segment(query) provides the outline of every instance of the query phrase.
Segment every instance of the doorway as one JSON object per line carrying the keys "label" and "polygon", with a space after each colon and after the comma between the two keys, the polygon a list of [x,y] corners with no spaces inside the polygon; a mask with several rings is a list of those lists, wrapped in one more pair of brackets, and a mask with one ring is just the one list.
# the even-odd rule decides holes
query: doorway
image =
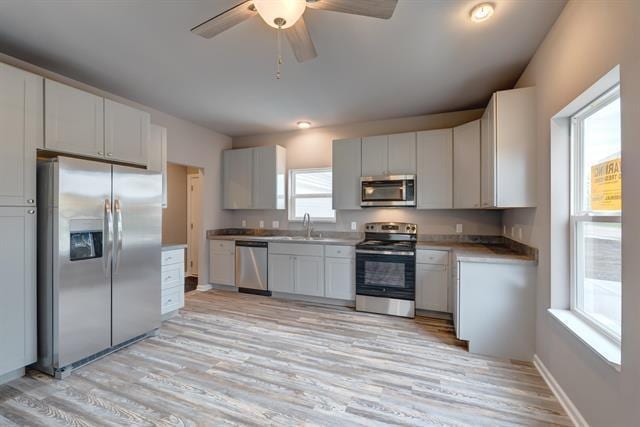
{"label": "doorway", "polygon": [[198,277],[199,248],[201,237],[202,201],[201,197],[202,175],[201,169],[197,168],[189,168],[187,178],[187,264],[186,269],[189,277]]}

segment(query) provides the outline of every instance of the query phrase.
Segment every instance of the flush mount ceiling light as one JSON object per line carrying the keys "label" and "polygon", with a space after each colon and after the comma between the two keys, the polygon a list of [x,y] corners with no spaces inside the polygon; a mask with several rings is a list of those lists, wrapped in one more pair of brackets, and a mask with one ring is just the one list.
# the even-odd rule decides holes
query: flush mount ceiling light
{"label": "flush mount ceiling light", "polygon": [[484,21],[488,19],[493,15],[494,11],[494,6],[489,3],[483,3],[476,6],[471,10],[470,15],[471,20],[475,22],[480,22]]}
{"label": "flush mount ceiling light", "polygon": [[298,121],[297,124],[298,128],[303,129],[309,129],[311,126],[311,122],[307,121]]}

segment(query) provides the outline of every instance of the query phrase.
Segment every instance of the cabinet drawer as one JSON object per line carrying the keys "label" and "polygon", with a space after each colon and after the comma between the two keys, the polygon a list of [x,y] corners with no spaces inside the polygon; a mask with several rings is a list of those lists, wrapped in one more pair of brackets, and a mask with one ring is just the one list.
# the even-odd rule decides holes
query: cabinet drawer
{"label": "cabinet drawer", "polygon": [[225,254],[230,253],[235,253],[235,241],[231,240],[210,240],[210,249],[212,253],[221,253]]}
{"label": "cabinet drawer", "polygon": [[355,248],[352,246],[342,246],[326,245],[325,248],[325,254],[327,257],[342,258],[353,258],[355,254]]}
{"label": "cabinet drawer", "polygon": [[162,266],[166,265],[180,263],[184,263],[184,249],[178,249],[176,250],[162,251]]}
{"label": "cabinet drawer", "polygon": [[301,256],[323,256],[323,245],[307,244],[274,243],[270,243],[268,247],[269,253],[270,254],[296,255]]}
{"label": "cabinet drawer", "polygon": [[449,262],[449,252],[441,250],[417,250],[416,261],[417,263],[432,264],[440,264],[447,265]]}
{"label": "cabinet drawer", "polygon": [[179,286],[180,287],[174,287],[162,292],[161,302],[162,300],[161,313],[164,314],[176,310],[184,306],[184,288]]}
{"label": "cabinet drawer", "polygon": [[177,286],[184,285],[184,266],[181,262],[180,264],[173,264],[162,267],[161,272],[161,277],[162,289],[168,288],[173,286]]}

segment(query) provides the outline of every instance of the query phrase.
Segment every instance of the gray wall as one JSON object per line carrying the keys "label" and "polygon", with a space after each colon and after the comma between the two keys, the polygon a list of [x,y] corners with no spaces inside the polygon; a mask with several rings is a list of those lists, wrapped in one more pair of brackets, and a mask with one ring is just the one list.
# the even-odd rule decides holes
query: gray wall
{"label": "gray wall", "polygon": [[162,217],[163,231],[162,240],[163,244],[187,244],[187,175],[188,167],[172,163],[168,163],[167,168],[167,206],[163,211],[163,219]]}
{"label": "gray wall", "polygon": [[[640,417],[640,289],[637,282],[640,275],[640,202],[637,185],[640,180],[640,68],[640,2],[635,0],[616,1],[573,1],[568,4],[521,77],[517,86],[536,85],[538,100],[538,208],[505,211],[504,222],[510,230],[511,225],[523,226],[523,240],[540,249],[540,261],[538,274],[537,323],[537,354],[588,422],[594,426],[636,426]],[[555,159],[568,159],[564,148],[552,146],[550,139],[550,118],[581,94],[617,64],[621,66],[622,127],[622,148],[625,171],[623,186],[624,195],[622,289],[623,297],[622,372],[617,372],[586,346],[548,315],[547,308],[557,305],[557,296],[569,287],[567,243],[569,234],[566,218],[568,203],[564,198],[556,198],[556,186],[568,186],[569,163],[559,164]],[[564,181],[555,179],[555,175],[565,175]]]}
{"label": "gray wall", "polygon": [[[332,140],[338,139],[413,131],[453,127],[479,118],[482,114],[482,109],[349,124],[329,127],[233,138],[233,147],[237,148],[279,144],[287,149],[287,168],[331,167]],[[418,223],[420,233],[439,234],[454,234],[456,224],[463,224],[463,233],[492,235],[501,234],[501,212],[493,211],[427,211],[411,209],[370,208],[356,211],[338,211],[336,224],[316,224],[314,228],[318,230],[332,230],[349,231],[351,222],[356,220],[359,231],[363,231],[362,226],[365,222],[395,220]],[[234,211],[232,221],[235,226],[240,226],[243,220],[247,221],[247,227],[257,227],[260,220],[264,221],[266,228],[270,228],[273,220],[280,221],[280,228],[300,228],[300,223],[288,223],[286,211],[247,211]]]}

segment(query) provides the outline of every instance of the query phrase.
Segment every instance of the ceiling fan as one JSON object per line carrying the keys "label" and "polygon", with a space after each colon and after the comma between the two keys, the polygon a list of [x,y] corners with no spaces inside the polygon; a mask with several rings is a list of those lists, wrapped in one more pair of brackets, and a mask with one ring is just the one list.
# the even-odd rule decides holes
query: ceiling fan
{"label": "ceiling fan", "polygon": [[[224,31],[256,15],[260,15],[267,24],[279,30],[278,37],[283,30],[298,62],[305,62],[318,56],[303,17],[306,8],[338,12],[384,19],[389,19],[393,14],[398,0],[246,0],[241,3],[192,28],[190,32],[206,38],[211,38]],[[279,51],[278,65],[283,63]],[[279,69],[277,75],[279,79]]]}

